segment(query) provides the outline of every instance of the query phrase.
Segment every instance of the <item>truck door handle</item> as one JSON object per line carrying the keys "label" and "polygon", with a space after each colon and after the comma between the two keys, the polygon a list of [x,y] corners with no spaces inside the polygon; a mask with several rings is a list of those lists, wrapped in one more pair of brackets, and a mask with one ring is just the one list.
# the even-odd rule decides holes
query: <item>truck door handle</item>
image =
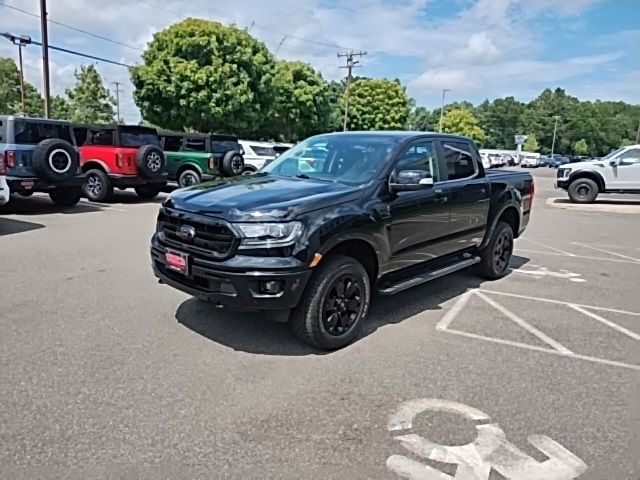
{"label": "truck door handle", "polygon": [[435,202],[442,203],[446,203],[448,201],[448,197],[446,196],[440,196],[435,198]]}

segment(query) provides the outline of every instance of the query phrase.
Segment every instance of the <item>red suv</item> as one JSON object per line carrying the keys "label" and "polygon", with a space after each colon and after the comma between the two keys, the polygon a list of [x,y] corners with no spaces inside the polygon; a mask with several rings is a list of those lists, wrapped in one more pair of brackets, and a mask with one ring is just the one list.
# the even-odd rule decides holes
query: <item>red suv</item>
{"label": "red suv", "polygon": [[148,127],[120,125],[74,125],[74,132],[79,148],[82,171],[87,175],[87,181],[83,188],[84,193],[89,200],[100,202],[109,199],[115,186],[121,189],[133,187],[140,198],[153,199],[167,183],[167,174],[165,170],[165,157],[160,145],[159,138],[156,130]]}

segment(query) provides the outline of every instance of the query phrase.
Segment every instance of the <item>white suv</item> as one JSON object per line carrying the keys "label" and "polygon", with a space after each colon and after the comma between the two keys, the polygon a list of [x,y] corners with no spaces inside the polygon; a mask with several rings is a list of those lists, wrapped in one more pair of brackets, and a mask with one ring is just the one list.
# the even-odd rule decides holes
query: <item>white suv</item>
{"label": "white suv", "polygon": [[625,193],[640,194],[640,145],[632,145],[618,149],[601,159],[583,162],[566,164],[558,168],[556,183],[556,188],[567,190],[570,200],[577,203],[590,203],[594,201],[599,193]]}
{"label": "white suv", "polygon": [[242,148],[245,165],[243,173],[252,173],[261,169],[267,160],[273,160],[277,155],[276,151],[273,148],[273,144],[271,143],[243,140],[238,140]]}
{"label": "white suv", "polygon": [[6,180],[7,166],[5,162],[4,154],[0,152],[0,205],[3,205],[9,202],[10,196],[10,191]]}

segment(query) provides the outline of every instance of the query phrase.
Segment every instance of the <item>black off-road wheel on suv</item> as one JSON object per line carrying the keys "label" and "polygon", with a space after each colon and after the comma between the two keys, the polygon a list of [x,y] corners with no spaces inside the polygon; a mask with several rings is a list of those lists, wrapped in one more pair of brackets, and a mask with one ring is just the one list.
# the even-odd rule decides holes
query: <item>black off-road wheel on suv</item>
{"label": "black off-road wheel on suv", "polygon": [[47,139],[38,143],[35,148],[32,155],[32,163],[34,172],[43,180],[53,183],[59,183],[69,179],[77,174],[79,163],[78,153],[70,143],[60,139]]}
{"label": "black off-road wheel on suv", "polygon": [[113,194],[113,185],[105,172],[99,169],[91,169],[86,172],[86,182],[82,187],[83,192],[88,200],[96,202],[103,202],[111,198]]}
{"label": "black off-road wheel on suv", "polygon": [[76,205],[80,201],[82,193],[81,187],[60,187],[48,193],[51,199],[56,205],[63,207],[71,207]]}
{"label": "black off-road wheel on suv", "polygon": [[141,185],[134,188],[138,196],[143,199],[147,200],[151,200],[155,198],[159,194],[163,187],[162,185],[152,184],[144,184],[146,185]]}
{"label": "black off-road wheel on suv", "polygon": [[571,201],[575,203],[593,203],[597,198],[599,191],[598,185],[594,180],[587,178],[578,178],[571,182],[567,191]]}
{"label": "black off-road wheel on suv", "polygon": [[143,178],[150,179],[161,177],[165,169],[165,159],[164,152],[158,147],[154,145],[148,144],[139,148],[136,154],[136,163],[139,173]]}
{"label": "black off-road wheel on suv", "polygon": [[223,175],[228,177],[232,176],[241,175],[244,170],[244,159],[240,152],[233,150],[226,153],[223,158],[222,163],[222,171]]}
{"label": "black off-road wheel on suv", "polygon": [[513,252],[514,240],[514,233],[512,227],[507,222],[499,221],[494,231],[488,244],[480,253],[481,260],[476,269],[477,273],[481,276],[487,279],[494,280],[502,277],[507,274],[511,257]]}
{"label": "black off-road wheel on suv", "polygon": [[312,275],[299,304],[293,311],[290,318],[290,325],[295,335],[304,342],[314,347],[325,350],[338,349],[347,345],[357,338],[368,313],[371,293],[369,277],[363,265],[354,258],[342,255],[336,255],[325,260]]}

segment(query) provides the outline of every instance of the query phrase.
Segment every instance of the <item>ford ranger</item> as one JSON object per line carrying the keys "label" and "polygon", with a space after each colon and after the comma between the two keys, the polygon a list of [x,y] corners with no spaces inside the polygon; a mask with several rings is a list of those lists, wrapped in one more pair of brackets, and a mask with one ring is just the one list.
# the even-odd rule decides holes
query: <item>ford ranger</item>
{"label": "ford ranger", "polygon": [[265,311],[278,320],[289,322],[295,334],[306,343],[321,349],[339,349],[354,340],[367,317],[373,290],[387,296],[473,265],[484,278],[498,279],[507,273],[514,241],[528,225],[535,185],[529,172],[485,172],[476,145],[466,137],[422,132],[351,132],[316,135],[296,145],[254,175],[222,179],[175,191],[161,206],[151,246],[152,267],[159,281],[223,308]]}

